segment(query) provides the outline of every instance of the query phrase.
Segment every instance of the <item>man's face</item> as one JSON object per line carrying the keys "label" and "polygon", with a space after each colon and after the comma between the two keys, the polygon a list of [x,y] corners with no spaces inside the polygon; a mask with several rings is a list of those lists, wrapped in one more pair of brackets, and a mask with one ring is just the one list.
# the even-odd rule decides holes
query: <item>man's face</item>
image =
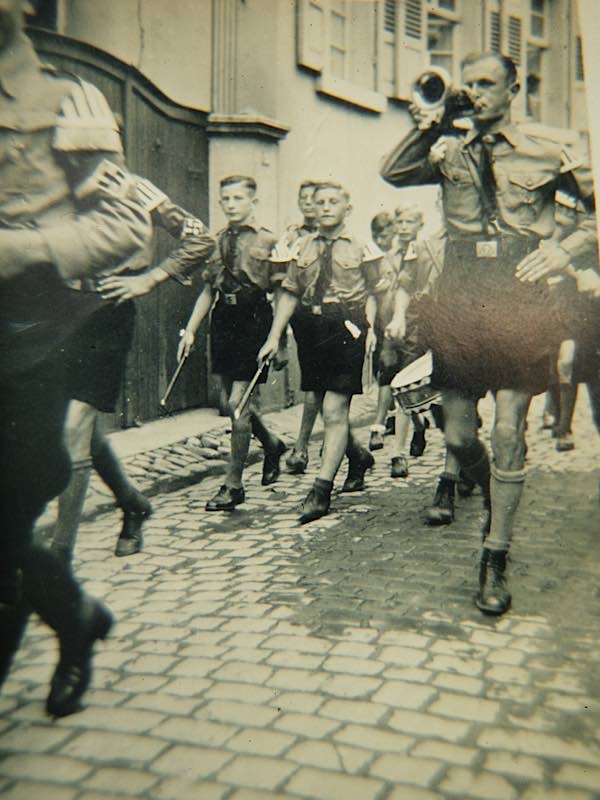
{"label": "man's face", "polygon": [[244,222],[253,215],[256,201],[253,191],[243,183],[236,183],[225,186],[220,189],[220,205],[225,215],[230,223],[239,224]]}
{"label": "man's face", "polygon": [[0,0],[0,50],[6,49],[14,40],[17,35],[22,29],[24,24],[23,17],[25,11],[32,11],[29,3],[24,0]]}
{"label": "man's face", "polygon": [[350,208],[350,204],[344,192],[334,187],[325,187],[315,192],[314,200],[319,226],[324,229],[333,229],[343,224],[345,218],[349,212]]}
{"label": "man's face", "polygon": [[315,191],[314,187],[305,187],[300,190],[298,197],[298,207],[306,222],[314,222],[316,218],[316,211],[314,203],[314,197]]}
{"label": "man's face", "polygon": [[381,230],[373,233],[373,239],[375,243],[383,252],[387,252],[391,249],[394,236],[395,236],[395,231],[394,226],[391,224],[386,226]]}
{"label": "man's face", "polygon": [[515,96],[514,85],[508,83],[506,72],[503,64],[494,57],[486,57],[464,67],[463,72],[463,84],[470,90],[475,110],[472,117],[475,123],[488,123],[508,117],[510,106]]}
{"label": "man's face", "polygon": [[421,215],[416,212],[407,212],[397,213],[395,222],[396,232],[401,242],[407,243],[415,239],[423,223]]}

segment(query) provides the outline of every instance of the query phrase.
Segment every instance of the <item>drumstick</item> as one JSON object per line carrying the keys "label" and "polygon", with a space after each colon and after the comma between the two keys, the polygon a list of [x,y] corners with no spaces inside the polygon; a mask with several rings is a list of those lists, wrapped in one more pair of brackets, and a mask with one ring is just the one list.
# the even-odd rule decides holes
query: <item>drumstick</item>
{"label": "drumstick", "polygon": [[166,404],[169,397],[179,376],[184,365],[188,357],[189,353],[184,353],[181,358],[178,362],[176,369],[168,385],[164,395],[160,401],[160,405],[162,408],[166,408]]}
{"label": "drumstick", "polygon": [[250,399],[253,392],[263,372],[268,366],[270,362],[269,360],[264,360],[259,366],[247,387],[241,399],[233,413],[233,418],[237,421],[241,416]]}

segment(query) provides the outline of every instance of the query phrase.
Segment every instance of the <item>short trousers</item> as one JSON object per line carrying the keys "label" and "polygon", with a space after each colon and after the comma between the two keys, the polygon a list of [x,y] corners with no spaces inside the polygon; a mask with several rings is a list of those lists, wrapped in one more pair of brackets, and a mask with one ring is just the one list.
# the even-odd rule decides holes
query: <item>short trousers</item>
{"label": "short trousers", "polygon": [[[298,346],[298,354],[301,372],[301,390],[319,392],[332,391],[349,395],[362,394],[362,374],[365,351],[365,343],[368,326],[365,318],[356,314],[350,315],[344,314],[341,309],[324,309],[322,315],[315,315],[308,311],[301,311],[294,316],[293,328]],[[358,334],[356,339],[349,328],[347,322]]]}
{"label": "short trousers", "polygon": [[445,264],[437,287],[436,300],[423,306],[422,324],[423,340],[433,351],[432,385],[441,388],[452,388],[474,397],[481,397],[489,390],[512,389],[534,394],[542,393],[548,387],[550,357],[556,342],[557,319],[555,306],[550,302],[547,284],[525,284],[516,279],[513,272],[520,260],[537,247],[537,242],[520,237],[509,241],[503,239],[498,242],[498,255],[494,258],[479,257],[473,241],[450,241],[447,246]]}
{"label": "short trousers", "polygon": [[66,345],[67,385],[68,397],[88,404],[99,411],[109,413],[114,413],[123,382],[127,361],[127,356],[132,344],[134,329],[136,309],[133,301],[127,301],[121,304],[107,303],[96,312],[71,336]]}
{"label": "short trousers", "polygon": [[[250,381],[258,368],[257,358],[258,353],[268,336],[272,322],[272,308],[265,296],[260,296],[256,302],[236,305],[227,305],[220,296],[212,312],[210,331],[211,337],[211,363],[213,372],[234,381]],[[266,383],[268,371],[264,370],[258,383]]]}

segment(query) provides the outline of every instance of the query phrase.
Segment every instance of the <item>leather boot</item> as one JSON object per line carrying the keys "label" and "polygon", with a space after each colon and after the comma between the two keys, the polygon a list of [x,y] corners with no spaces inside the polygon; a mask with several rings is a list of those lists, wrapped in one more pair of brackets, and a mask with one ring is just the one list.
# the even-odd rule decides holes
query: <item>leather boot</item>
{"label": "leather boot", "polygon": [[349,465],[348,474],[340,492],[347,493],[361,491],[364,489],[364,477],[367,470],[373,467],[375,462],[373,457],[364,447],[359,447],[349,455]]}
{"label": "leather boot", "polygon": [[509,609],[511,604],[511,596],[508,590],[505,576],[507,551],[488,550],[485,546],[481,554],[479,584],[479,591],[476,601],[477,608],[485,614],[497,616],[501,615]]}
{"label": "leather boot", "polygon": [[331,489],[313,485],[302,505],[302,513],[299,520],[302,525],[325,516],[329,512],[330,504]]}
{"label": "leather boot", "polygon": [[108,609],[95,599],[83,597],[69,630],[60,633],[60,658],[52,679],[50,691],[46,703],[47,713],[54,717],[62,717],[77,712],[81,707],[80,701],[91,680],[93,648],[97,640],[106,638],[113,623],[113,618]]}
{"label": "leather boot", "polygon": [[215,495],[206,503],[205,510],[210,512],[221,511],[233,511],[236,506],[245,502],[245,494],[244,487],[236,488],[223,484]]}
{"label": "leather boot", "polygon": [[476,486],[475,481],[471,480],[462,470],[460,470],[456,488],[460,497],[466,498],[471,496]]}
{"label": "leather boot", "polygon": [[277,440],[276,446],[271,449],[265,449],[264,454],[263,470],[261,483],[264,487],[272,484],[278,480],[280,473],[280,460],[282,456],[287,450],[287,447],[282,440]]}
{"label": "leather boot", "polygon": [[452,523],[454,519],[454,510],[455,490],[456,480],[448,475],[442,475],[438,482],[432,505],[427,512],[427,524],[433,526],[447,525]]}

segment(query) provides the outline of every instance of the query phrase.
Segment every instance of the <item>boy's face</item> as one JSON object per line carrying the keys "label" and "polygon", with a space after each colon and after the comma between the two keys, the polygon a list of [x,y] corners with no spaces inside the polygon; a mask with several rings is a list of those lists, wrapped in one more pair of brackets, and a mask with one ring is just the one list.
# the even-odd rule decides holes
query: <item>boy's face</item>
{"label": "boy's face", "polygon": [[298,197],[298,207],[303,216],[304,220],[308,222],[314,222],[317,218],[314,200],[315,191],[314,187],[305,187],[300,190]]}
{"label": "boy's face", "polygon": [[333,187],[325,187],[315,192],[314,201],[318,220],[320,228],[328,230],[334,229],[342,225],[351,208],[349,201],[343,191]]}
{"label": "boy's face", "polygon": [[393,240],[395,233],[394,226],[390,224],[385,227],[381,230],[373,233],[373,239],[375,243],[382,251],[387,252],[391,249]]}
{"label": "boy's face", "polygon": [[403,212],[396,215],[395,222],[396,232],[401,242],[407,243],[415,239],[423,223],[420,215],[416,212]]}
{"label": "boy's face", "polygon": [[243,183],[235,183],[220,188],[220,205],[229,223],[241,224],[254,214],[256,198],[252,190]]}

